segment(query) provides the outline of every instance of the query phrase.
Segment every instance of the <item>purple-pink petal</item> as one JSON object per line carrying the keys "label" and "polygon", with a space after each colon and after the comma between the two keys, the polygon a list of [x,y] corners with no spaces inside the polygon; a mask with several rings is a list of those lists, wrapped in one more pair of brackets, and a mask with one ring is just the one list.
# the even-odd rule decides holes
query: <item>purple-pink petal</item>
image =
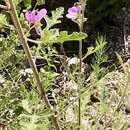
{"label": "purple-pink petal", "polygon": [[39,21],[44,17],[46,16],[47,12],[47,10],[46,9],[42,9],[38,12],[37,17],[38,22]]}
{"label": "purple-pink petal", "polygon": [[25,13],[25,17],[29,23],[34,24],[37,22],[40,22],[41,19],[46,16],[47,12],[47,10],[45,9],[41,9],[39,12],[35,10],[31,11],[33,12],[28,11]]}
{"label": "purple-pink petal", "polygon": [[65,15],[67,16],[66,17],[70,19],[75,19],[77,17],[73,14],[69,13]]}
{"label": "purple-pink petal", "polygon": [[74,6],[68,9],[68,13],[80,13],[81,12],[81,8],[76,6]]}
{"label": "purple-pink petal", "polygon": [[26,18],[28,22],[33,23],[35,22],[35,14],[32,10],[32,12],[27,11],[25,14],[25,18]]}
{"label": "purple-pink petal", "polygon": [[79,6],[74,6],[68,9],[68,14],[66,14],[66,17],[73,20],[77,18],[78,18],[78,17],[81,12],[81,7]]}

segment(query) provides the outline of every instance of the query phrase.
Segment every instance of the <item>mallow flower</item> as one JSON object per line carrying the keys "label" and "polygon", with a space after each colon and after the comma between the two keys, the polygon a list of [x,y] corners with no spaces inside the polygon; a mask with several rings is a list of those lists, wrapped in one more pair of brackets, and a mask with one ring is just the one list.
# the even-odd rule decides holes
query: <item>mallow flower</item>
{"label": "mallow flower", "polygon": [[81,14],[81,7],[79,6],[74,6],[68,9],[68,14],[67,12],[66,17],[72,20],[76,20],[78,17],[79,19],[79,17]]}
{"label": "mallow flower", "polygon": [[47,11],[46,9],[42,9],[39,11],[35,10],[31,11],[27,11],[25,14],[25,17],[27,21],[31,24],[35,24],[34,25],[40,22],[43,17],[44,19],[45,15],[46,17]]}

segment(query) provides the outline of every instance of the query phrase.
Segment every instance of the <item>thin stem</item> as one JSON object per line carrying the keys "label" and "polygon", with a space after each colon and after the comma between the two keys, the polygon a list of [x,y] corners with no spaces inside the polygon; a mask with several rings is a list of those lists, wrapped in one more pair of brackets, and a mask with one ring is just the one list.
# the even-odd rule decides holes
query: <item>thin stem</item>
{"label": "thin stem", "polygon": [[[81,20],[79,25],[80,31],[81,32],[83,32],[84,20],[84,16],[86,4],[86,0],[80,0],[82,7],[82,15]],[[78,123],[79,127],[78,130],[80,130],[81,124],[81,105],[80,92],[80,88],[79,86],[78,99]],[[79,57],[80,61],[79,65],[80,69],[79,67],[80,75],[81,77],[82,67],[82,40],[80,40],[79,43]]]}
{"label": "thin stem", "polygon": [[[32,58],[32,57],[29,46],[28,45],[26,36],[25,36],[23,31],[22,28],[21,24],[20,24],[16,10],[16,8],[14,4],[13,0],[6,0],[6,2],[8,5],[9,7],[10,5],[10,14],[12,18],[12,20],[16,28],[18,35],[20,41],[22,45],[26,55],[28,59],[30,65],[32,69],[34,76],[35,79],[37,83],[37,85],[41,99],[43,100],[48,108],[52,110],[52,107],[49,101],[45,91],[44,88],[44,87],[39,76],[38,71],[34,62]],[[55,126],[56,130],[61,130],[56,117],[53,114],[52,119]]]}
{"label": "thin stem", "polygon": [[63,44],[62,42],[61,47],[61,51],[63,54],[63,63],[62,61],[63,66],[68,74],[69,77],[70,75],[70,71],[69,73],[68,65],[66,59],[66,55]]}
{"label": "thin stem", "polygon": [[88,56],[88,54],[85,54],[85,55],[82,59],[83,62]]}
{"label": "thin stem", "polygon": [[32,28],[33,29],[35,26],[34,25],[30,27],[30,26],[29,24],[30,29],[28,31],[25,35],[28,36]]}
{"label": "thin stem", "polygon": [[4,66],[4,62],[2,65],[4,70],[5,70],[9,77],[12,81],[14,84],[15,82],[13,78],[10,74],[8,70],[7,71],[5,64]]}
{"label": "thin stem", "polygon": [[32,39],[27,38],[27,41],[37,44],[41,44],[42,42],[41,41],[37,41]]}

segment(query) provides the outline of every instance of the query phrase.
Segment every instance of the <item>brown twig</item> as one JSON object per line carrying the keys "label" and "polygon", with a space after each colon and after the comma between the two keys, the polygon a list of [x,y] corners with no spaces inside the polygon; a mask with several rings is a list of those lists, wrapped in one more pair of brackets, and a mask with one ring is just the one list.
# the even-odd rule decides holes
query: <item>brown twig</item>
{"label": "brown twig", "polygon": [[[35,79],[37,83],[37,85],[41,99],[45,102],[46,106],[50,109],[53,110],[51,105],[46,94],[46,91],[45,93],[44,87],[39,76],[36,66],[32,58],[32,57],[29,46],[28,45],[26,36],[25,36],[20,23],[18,17],[16,10],[16,8],[12,0],[5,0],[6,3],[9,8],[10,6],[10,14],[15,27],[16,27],[16,28],[18,35],[20,41],[22,45],[26,55],[28,59],[30,65],[32,69],[34,76]],[[55,126],[56,130],[61,130],[61,129],[57,120],[56,116],[53,115],[52,118],[53,122]]]}
{"label": "brown twig", "polygon": [[2,5],[0,3],[0,8],[4,10],[9,10],[8,6]]}

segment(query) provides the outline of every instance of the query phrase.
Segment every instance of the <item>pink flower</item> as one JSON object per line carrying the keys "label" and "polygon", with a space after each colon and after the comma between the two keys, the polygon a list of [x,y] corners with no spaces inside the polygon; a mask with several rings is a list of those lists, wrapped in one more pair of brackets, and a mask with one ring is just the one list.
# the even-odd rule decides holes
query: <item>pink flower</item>
{"label": "pink flower", "polygon": [[68,14],[66,14],[66,17],[72,20],[74,20],[78,18],[81,13],[81,7],[79,6],[74,6],[68,9]]}
{"label": "pink flower", "polygon": [[32,11],[28,11],[25,13],[25,17],[28,22],[32,24],[36,24],[36,23],[41,21],[41,19],[45,17],[47,13],[47,10],[46,9],[42,9],[39,11],[34,10]]}

